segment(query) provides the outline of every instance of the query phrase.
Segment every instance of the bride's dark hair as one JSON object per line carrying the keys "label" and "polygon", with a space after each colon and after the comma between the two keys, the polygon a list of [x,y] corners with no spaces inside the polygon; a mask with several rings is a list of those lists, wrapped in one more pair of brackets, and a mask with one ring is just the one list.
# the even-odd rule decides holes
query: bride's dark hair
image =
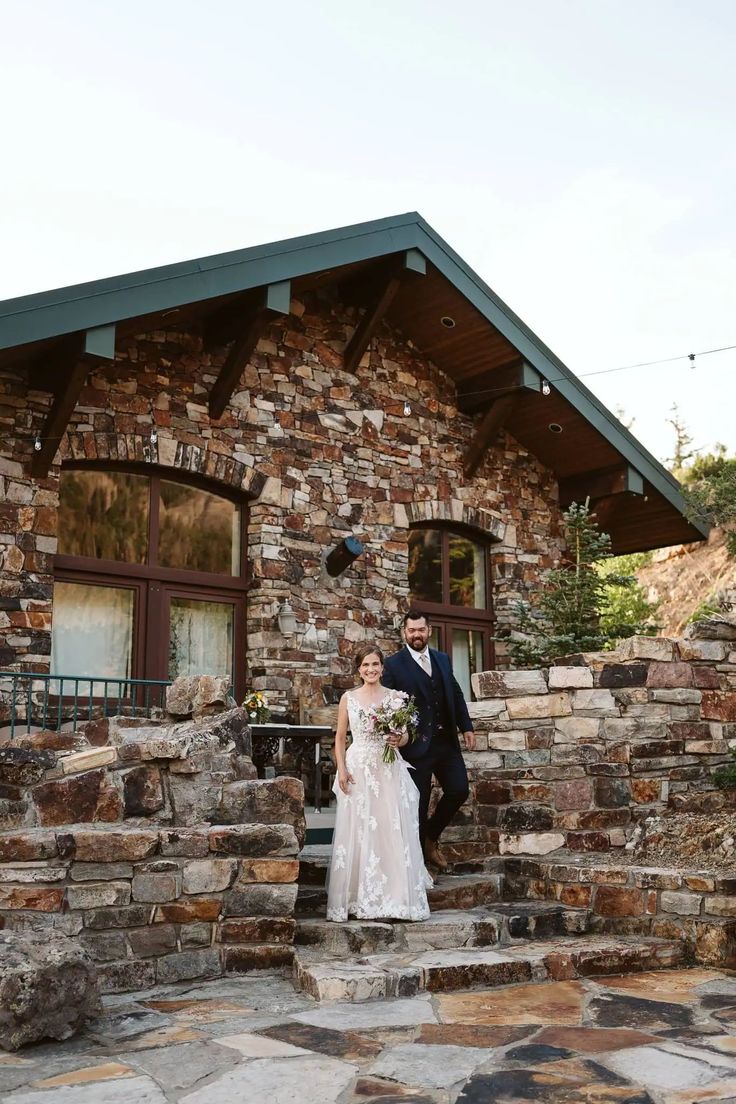
{"label": "bride's dark hair", "polygon": [[361,645],[355,652],[353,663],[355,673],[358,671],[363,661],[370,655],[377,654],[383,666],[385,659],[383,651],[375,644],[366,643]]}

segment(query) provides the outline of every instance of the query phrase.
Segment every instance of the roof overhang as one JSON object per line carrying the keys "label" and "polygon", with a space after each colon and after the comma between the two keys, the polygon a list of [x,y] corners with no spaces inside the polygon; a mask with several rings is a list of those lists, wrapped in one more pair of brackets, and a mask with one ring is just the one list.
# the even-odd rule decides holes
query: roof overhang
{"label": "roof overhang", "polygon": [[[0,302],[0,364],[28,365],[38,376],[39,364],[59,362],[58,381],[46,385],[55,390],[57,405],[64,406],[64,381],[79,369],[74,350],[94,345],[96,333],[137,333],[195,323],[233,343],[211,416],[216,417],[257,340],[260,326],[287,294],[334,283],[346,297],[367,308],[345,355],[354,358],[384,317],[455,382],[459,408],[469,415],[481,413],[476,453],[485,449],[502,426],[556,473],[563,487],[573,487],[592,500],[619,553],[704,539],[708,529],[689,522],[679,483],[417,213],[398,216]],[[543,380],[550,382],[549,395],[541,394]],[[503,399],[503,408],[490,409]]]}

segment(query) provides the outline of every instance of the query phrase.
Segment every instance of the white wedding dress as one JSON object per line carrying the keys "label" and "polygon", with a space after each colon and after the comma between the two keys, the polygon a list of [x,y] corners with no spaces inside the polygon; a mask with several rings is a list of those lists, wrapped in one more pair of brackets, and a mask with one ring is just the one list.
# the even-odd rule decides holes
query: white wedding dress
{"label": "white wedding dress", "polygon": [[392,918],[415,921],[429,917],[427,890],[433,883],[425,867],[418,832],[419,793],[410,775],[410,768],[397,750],[395,762],[386,765],[382,759],[385,744],[382,738],[371,737],[366,722],[371,714],[348,692],[348,715],[352,742],[346,752],[346,767],[355,780],[347,795],[341,791],[337,779],[333,788],[337,801],[333,848],[328,880],[327,920],[341,922],[350,916],[360,919]]}

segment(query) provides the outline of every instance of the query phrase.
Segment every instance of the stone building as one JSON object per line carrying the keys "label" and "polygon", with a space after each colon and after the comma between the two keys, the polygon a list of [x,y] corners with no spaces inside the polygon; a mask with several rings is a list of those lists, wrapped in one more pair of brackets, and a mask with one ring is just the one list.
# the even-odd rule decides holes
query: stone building
{"label": "stone building", "polygon": [[260,687],[295,716],[328,702],[351,682],[349,653],[365,637],[393,647],[400,613],[412,595],[436,616],[436,642],[452,654],[459,679],[469,692],[472,672],[504,665],[503,649],[493,640],[515,602],[559,558],[561,509],[589,496],[618,553],[702,539],[704,534],[686,520],[678,484],[421,217],[410,214],[12,300],[0,306],[0,669],[69,676],[161,680],[193,672],[231,675],[237,692]]}

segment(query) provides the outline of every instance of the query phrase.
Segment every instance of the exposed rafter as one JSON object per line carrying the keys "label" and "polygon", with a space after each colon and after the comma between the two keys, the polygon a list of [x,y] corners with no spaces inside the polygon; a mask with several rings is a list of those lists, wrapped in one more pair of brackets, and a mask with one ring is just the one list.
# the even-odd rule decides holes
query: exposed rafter
{"label": "exposed rafter", "polygon": [[[87,330],[71,343],[62,358],[53,360],[54,378],[42,381],[45,385],[43,389],[50,389],[54,395],[51,407],[39,435],[41,448],[34,452],[31,461],[31,473],[38,478],[45,478],[56,452],[65,433],[90,369],[100,363],[113,361],[115,356],[115,325],[110,325]],[[36,385],[41,387],[41,381]]]}
{"label": "exposed rafter", "polygon": [[541,392],[542,386],[542,378],[538,372],[520,357],[509,363],[501,365],[479,376],[475,376],[457,388],[457,398],[458,408],[464,413],[473,413],[487,408],[489,404],[505,394],[521,390]]}
{"label": "exposed rafter", "polygon": [[493,392],[495,396],[486,410],[465,453],[463,464],[465,476],[470,477],[475,473],[487,451],[524,393],[541,392],[542,381],[538,373],[528,363],[521,362],[501,367],[493,371]]}
{"label": "exposed rafter", "polygon": [[486,452],[496,437],[519,400],[519,392],[505,395],[494,401],[486,412],[475,433],[466,451],[463,462],[464,475],[469,478],[474,475]]}
{"label": "exposed rafter", "polygon": [[418,250],[410,249],[401,254],[389,264],[372,301],[361,318],[347,345],[344,355],[344,370],[353,373],[357,367],[381,321],[390,307],[403,282],[409,277],[426,274],[426,259]]}
{"label": "exposed rafter", "polygon": [[258,341],[271,320],[278,315],[289,314],[291,293],[290,281],[282,281],[258,289],[240,308],[240,321],[239,330],[228,353],[226,360],[213,386],[209,400],[209,414],[211,419],[217,419],[222,416],[238,384]]}
{"label": "exposed rafter", "polygon": [[590,472],[561,480],[559,486],[561,505],[565,508],[574,502],[583,503],[587,500],[594,502],[613,496],[621,496],[627,494],[644,495],[644,481],[640,473],[631,465],[622,465]]}

